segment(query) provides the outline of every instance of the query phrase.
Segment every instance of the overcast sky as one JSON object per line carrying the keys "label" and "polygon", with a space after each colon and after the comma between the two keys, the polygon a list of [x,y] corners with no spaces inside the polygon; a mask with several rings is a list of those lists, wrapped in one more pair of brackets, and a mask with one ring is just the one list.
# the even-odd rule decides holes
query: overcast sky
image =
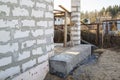
{"label": "overcast sky", "polygon": [[[108,7],[109,5],[113,6],[114,5],[120,5],[120,0],[81,0],[81,11],[85,11],[83,12],[88,11],[92,11],[96,9],[97,10],[99,10],[103,8],[104,7]],[[71,11],[71,0],[54,0],[54,9],[61,9],[57,6],[59,5],[62,5],[70,11]]]}

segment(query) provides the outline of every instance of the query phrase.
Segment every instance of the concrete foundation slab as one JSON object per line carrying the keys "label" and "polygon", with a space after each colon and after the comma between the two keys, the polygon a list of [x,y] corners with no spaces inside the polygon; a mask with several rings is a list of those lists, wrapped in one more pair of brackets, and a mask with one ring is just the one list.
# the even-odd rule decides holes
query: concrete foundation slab
{"label": "concrete foundation slab", "polygon": [[66,51],[62,53],[51,58],[50,59],[50,73],[58,75],[60,77],[66,77],[77,65],[78,64],[83,60],[89,56],[90,54],[91,56],[91,45],[79,45],[74,47],[73,47]]}

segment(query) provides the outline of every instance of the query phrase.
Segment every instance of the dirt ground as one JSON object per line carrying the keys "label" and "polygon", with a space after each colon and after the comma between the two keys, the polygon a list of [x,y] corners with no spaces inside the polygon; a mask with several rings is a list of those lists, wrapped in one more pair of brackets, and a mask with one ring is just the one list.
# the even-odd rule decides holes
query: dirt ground
{"label": "dirt ground", "polygon": [[97,61],[93,63],[93,62],[88,63],[83,65],[81,65],[74,71],[72,75],[70,75],[65,79],[60,78],[54,75],[52,75],[48,73],[48,75],[47,75],[45,80],[120,80],[120,48],[112,48],[110,49],[98,49],[94,51],[94,53],[98,59],[97,60]]}

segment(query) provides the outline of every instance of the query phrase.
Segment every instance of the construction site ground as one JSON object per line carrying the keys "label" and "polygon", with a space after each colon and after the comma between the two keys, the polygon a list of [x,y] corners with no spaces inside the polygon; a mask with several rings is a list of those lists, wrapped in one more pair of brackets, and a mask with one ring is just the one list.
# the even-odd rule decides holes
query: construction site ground
{"label": "construction site ground", "polygon": [[[45,79],[46,80],[120,80],[120,47],[115,47],[117,48],[102,49],[98,49],[94,51],[93,55],[95,55],[95,58],[91,58],[94,60],[90,60],[86,62],[86,61],[79,65],[72,73],[73,74],[67,75],[69,76],[65,78],[61,78],[56,76],[49,73],[47,75]],[[58,43],[55,47],[55,51],[56,55],[59,54],[64,51],[69,49],[70,47],[65,48],[64,46],[63,48],[61,44],[58,45]]]}

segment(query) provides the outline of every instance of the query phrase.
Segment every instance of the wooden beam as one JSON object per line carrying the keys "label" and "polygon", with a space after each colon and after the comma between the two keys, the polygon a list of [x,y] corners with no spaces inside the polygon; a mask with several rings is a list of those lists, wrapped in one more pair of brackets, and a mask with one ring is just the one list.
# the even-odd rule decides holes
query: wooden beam
{"label": "wooden beam", "polygon": [[67,12],[65,12],[65,20],[64,33],[64,45],[62,46],[67,47]]}
{"label": "wooden beam", "polygon": [[[57,30],[64,32],[64,30],[56,27]],[[69,35],[71,34],[67,32],[68,36]]]}
{"label": "wooden beam", "polygon": [[66,12],[64,11],[54,9],[53,11],[60,12]]}
{"label": "wooden beam", "polygon": [[66,12],[54,12],[54,14],[64,14]]}
{"label": "wooden beam", "polygon": [[65,11],[69,13],[70,13],[66,8],[61,5],[58,6],[63,9]]}
{"label": "wooden beam", "polygon": [[61,17],[61,18],[65,16],[64,14],[62,15],[56,15],[55,13],[54,17]]}

